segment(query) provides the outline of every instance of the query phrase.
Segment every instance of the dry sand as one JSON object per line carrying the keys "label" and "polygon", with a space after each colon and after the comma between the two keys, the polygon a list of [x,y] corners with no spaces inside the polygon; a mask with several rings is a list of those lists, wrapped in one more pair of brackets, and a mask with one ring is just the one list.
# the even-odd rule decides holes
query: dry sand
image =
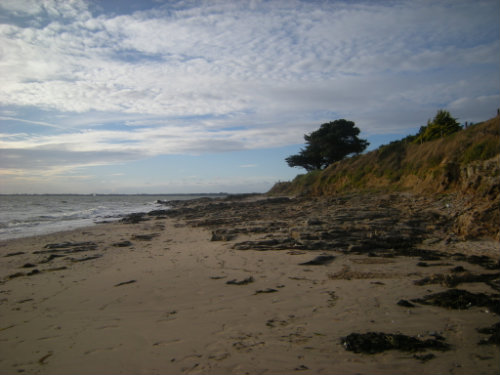
{"label": "dry sand", "polygon": [[[485,307],[456,310],[424,305],[408,308],[396,305],[400,299],[409,300],[449,289],[441,284],[415,285],[413,281],[460,265],[472,272],[485,273],[481,266],[459,261],[430,267],[417,267],[415,257],[384,258],[330,251],[274,251],[234,250],[232,241],[211,241],[210,229],[187,226],[182,219],[162,218],[135,224],[110,223],[73,231],[0,243],[0,367],[0,374],[181,374],[185,373],[230,374],[298,373],[309,374],[425,374],[447,373],[458,374],[499,374],[500,354],[498,346],[477,344],[488,336],[477,332],[477,328],[491,326],[499,321],[498,316]],[[345,349],[340,340],[351,333],[368,331],[405,334],[425,339],[443,336],[451,347],[449,351],[406,352],[391,350],[376,354],[358,354]],[[97,249],[73,253],[47,261],[50,253],[34,254],[48,244],[87,241],[95,242]],[[336,256],[330,264],[319,266],[298,265],[320,254]],[[468,283],[466,289],[472,292],[496,293],[485,283]],[[253,282],[244,285],[226,284],[232,280],[241,281],[253,277]],[[260,238],[259,234],[240,235],[239,241]],[[130,240],[131,246],[117,247],[112,244]],[[483,247],[493,249],[498,243],[483,243]],[[426,360],[423,356],[431,353],[436,357]],[[154,234],[149,240],[139,236]],[[28,262],[36,267],[23,268]]]}

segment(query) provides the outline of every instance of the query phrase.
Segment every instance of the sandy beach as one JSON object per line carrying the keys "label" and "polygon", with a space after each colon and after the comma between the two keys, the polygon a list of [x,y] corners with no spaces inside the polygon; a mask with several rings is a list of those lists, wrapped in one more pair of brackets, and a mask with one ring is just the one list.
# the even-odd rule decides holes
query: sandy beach
{"label": "sandy beach", "polygon": [[[367,199],[264,199],[258,196],[240,200],[199,200],[174,203],[173,209],[129,218],[126,222],[102,224],[88,228],[42,236],[0,242],[0,373],[55,374],[290,374],[437,374],[499,374],[500,352],[485,330],[498,323],[498,242],[486,239],[465,240],[450,235],[452,224],[449,206],[420,198],[401,196],[385,196]],[[376,345],[360,353],[347,338],[354,333],[365,334],[371,332],[410,337],[431,347],[377,349]],[[432,295],[453,290],[463,291],[454,306],[432,306]]]}

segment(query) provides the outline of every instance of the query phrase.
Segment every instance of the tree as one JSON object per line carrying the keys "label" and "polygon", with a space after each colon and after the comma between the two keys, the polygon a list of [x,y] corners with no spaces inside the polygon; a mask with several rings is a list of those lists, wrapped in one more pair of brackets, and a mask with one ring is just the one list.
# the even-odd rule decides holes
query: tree
{"label": "tree", "polygon": [[354,122],[343,119],[339,119],[328,123],[322,124],[319,129],[309,134],[304,136],[307,146],[303,149],[298,154],[290,156],[285,159],[290,167],[300,167],[304,168],[308,171],[323,169],[332,163],[343,159],[347,156],[353,154],[358,154],[365,150],[369,143],[365,140],[359,139],[358,137],[360,130],[356,127]]}
{"label": "tree", "polygon": [[456,119],[452,117],[448,111],[443,110],[439,110],[433,120],[427,122],[427,126],[422,126],[414,142],[417,143],[421,143],[444,137],[451,134],[456,132],[462,129]]}

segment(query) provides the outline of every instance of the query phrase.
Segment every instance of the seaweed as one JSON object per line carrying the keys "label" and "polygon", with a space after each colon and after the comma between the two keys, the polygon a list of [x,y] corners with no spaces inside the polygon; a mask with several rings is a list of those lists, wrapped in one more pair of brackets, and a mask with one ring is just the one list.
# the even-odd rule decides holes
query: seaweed
{"label": "seaweed", "polygon": [[499,346],[500,346],[500,322],[497,323],[489,327],[477,329],[478,332],[484,334],[488,334],[491,336],[486,339],[482,339],[479,343],[479,345],[492,344]]}
{"label": "seaweed", "polygon": [[428,305],[432,305],[452,309],[467,309],[473,306],[483,307],[487,307],[492,311],[500,315],[500,300],[497,295],[490,296],[483,293],[472,293],[465,290],[457,289],[450,289],[446,291],[428,295],[417,299],[412,299],[412,302]]}
{"label": "seaweed", "polygon": [[376,354],[388,350],[397,350],[410,352],[421,351],[428,349],[432,349],[436,350],[445,351],[450,349],[450,345],[440,340],[434,339],[421,340],[415,337],[401,334],[391,334],[379,332],[369,332],[364,334],[358,333],[352,333],[345,337],[341,337],[341,342],[345,349],[357,353]]}
{"label": "seaweed", "polygon": [[458,271],[461,269],[457,267],[451,270],[452,273],[448,274],[435,274],[416,281],[413,284],[420,285],[435,284],[440,283],[448,287],[454,287],[462,283],[467,283],[482,282],[487,283],[500,278],[500,273],[484,274],[473,274],[467,271]]}

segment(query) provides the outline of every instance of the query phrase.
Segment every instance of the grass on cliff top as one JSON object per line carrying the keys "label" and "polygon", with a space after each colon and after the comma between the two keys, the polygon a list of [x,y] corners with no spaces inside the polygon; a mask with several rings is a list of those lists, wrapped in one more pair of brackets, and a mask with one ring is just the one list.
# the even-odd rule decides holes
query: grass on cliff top
{"label": "grass on cliff top", "polygon": [[279,182],[269,191],[269,195],[314,195],[333,194],[345,192],[395,189],[399,190],[406,189],[423,191],[427,190],[432,191],[448,189],[461,168],[475,162],[487,160],[499,155],[500,151],[500,117],[496,117],[440,139],[419,144],[411,143],[411,137],[382,146],[371,152],[353,157],[334,163],[324,170],[313,171],[306,174],[299,175],[291,182]]}

